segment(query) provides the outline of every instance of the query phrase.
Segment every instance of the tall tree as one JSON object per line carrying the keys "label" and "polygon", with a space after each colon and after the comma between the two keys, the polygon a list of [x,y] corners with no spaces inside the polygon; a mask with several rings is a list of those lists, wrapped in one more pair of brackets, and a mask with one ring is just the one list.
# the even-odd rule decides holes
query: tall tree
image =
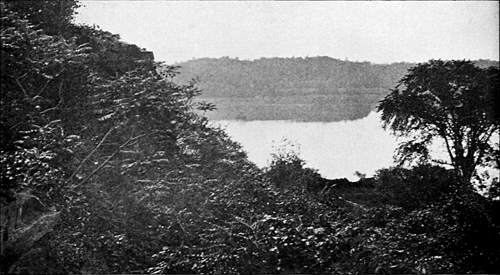
{"label": "tall tree", "polygon": [[490,161],[498,151],[498,144],[493,145],[492,136],[498,134],[499,128],[499,117],[494,108],[494,100],[498,95],[498,82],[499,72],[498,67],[482,68],[475,66],[472,62],[455,60],[450,61],[432,60],[426,63],[420,64],[410,69],[407,75],[402,78],[396,88],[379,103],[378,111],[382,112],[383,127],[392,129],[396,135],[411,138],[408,142],[403,142],[398,149],[398,156],[401,161],[419,159],[429,159],[429,145],[434,137],[439,137],[443,140],[450,158],[451,164],[459,177],[465,182],[470,182],[475,173],[476,167]]}

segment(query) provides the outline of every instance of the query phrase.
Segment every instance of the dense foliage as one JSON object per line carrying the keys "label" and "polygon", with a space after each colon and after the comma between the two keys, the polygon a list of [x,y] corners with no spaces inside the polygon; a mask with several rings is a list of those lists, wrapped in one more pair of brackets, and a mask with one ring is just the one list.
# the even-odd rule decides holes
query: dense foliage
{"label": "dense foliage", "polygon": [[408,74],[401,80],[396,88],[382,100],[377,109],[382,112],[382,118],[386,127],[391,129],[397,134],[411,138],[403,143],[399,150],[400,157],[403,161],[418,158],[426,160],[429,156],[428,147],[435,137],[441,138],[445,144],[451,163],[459,177],[468,184],[475,174],[477,166],[485,164],[495,159],[498,154],[498,141],[491,138],[498,137],[500,128],[500,118],[495,109],[499,91],[499,67],[479,68],[469,61],[450,61],[432,60],[426,63],[420,64],[410,69]]}
{"label": "dense foliage", "polygon": [[[239,145],[230,140],[222,130],[210,127],[207,119],[196,113],[212,109],[212,105],[194,99],[201,92],[190,83],[181,85],[175,83],[176,69],[154,62],[151,53],[120,41],[118,36],[92,27],[72,25],[70,20],[77,2],[61,1],[38,1],[34,7],[19,2],[1,2],[1,66],[0,127],[1,233],[0,260],[2,273],[272,273],[362,273],[495,272],[500,263],[497,203],[467,190],[454,188],[455,178],[445,169],[428,166],[406,169],[395,168],[380,171],[375,179],[363,179],[356,183],[322,178],[294,153],[278,152],[270,167],[262,171],[249,161]],[[347,190],[358,190],[358,196]]]}

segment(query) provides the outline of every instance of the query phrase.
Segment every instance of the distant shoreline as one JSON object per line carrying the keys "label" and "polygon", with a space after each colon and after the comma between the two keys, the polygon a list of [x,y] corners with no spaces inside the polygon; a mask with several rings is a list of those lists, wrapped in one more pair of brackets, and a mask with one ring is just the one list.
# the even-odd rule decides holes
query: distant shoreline
{"label": "distant shoreline", "polygon": [[[176,64],[180,73],[174,79],[177,83],[186,84],[195,78],[197,82],[195,86],[201,90],[201,94],[196,100],[209,102],[215,104],[216,110],[204,114],[212,120],[240,120],[244,121],[265,120],[285,120],[311,122],[332,122],[365,118],[390,91],[415,63],[402,62],[387,64],[375,64],[368,62],[353,62],[323,56],[306,58],[263,58],[252,61],[245,61],[234,58],[202,58]],[[483,60],[475,60],[476,65],[483,67],[498,66],[499,61]]]}

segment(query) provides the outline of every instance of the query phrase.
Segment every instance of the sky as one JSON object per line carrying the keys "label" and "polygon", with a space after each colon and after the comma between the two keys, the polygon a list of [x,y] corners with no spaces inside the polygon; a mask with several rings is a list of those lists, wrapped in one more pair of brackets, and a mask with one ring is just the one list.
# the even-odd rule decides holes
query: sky
{"label": "sky", "polygon": [[78,11],[75,22],[90,25],[98,25],[101,29],[119,34],[123,40],[154,52],[155,60],[171,64],[196,58],[228,56],[251,60],[263,57],[301,57],[326,56],[354,61],[368,61],[376,63],[409,62],[422,62],[432,59],[499,59],[499,1],[418,1],[414,2],[364,1],[343,2],[339,1],[320,2],[314,1],[301,2],[255,1],[115,1],[82,1],[83,6]]}

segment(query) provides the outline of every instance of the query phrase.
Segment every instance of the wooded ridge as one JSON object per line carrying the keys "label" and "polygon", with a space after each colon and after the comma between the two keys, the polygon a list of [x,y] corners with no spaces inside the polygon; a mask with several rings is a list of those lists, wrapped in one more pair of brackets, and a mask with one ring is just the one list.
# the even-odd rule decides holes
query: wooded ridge
{"label": "wooded ridge", "polygon": [[[225,57],[219,58],[204,58],[178,63],[180,74],[176,76],[176,82],[185,83],[195,79],[199,88],[203,91],[199,99],[214,103],[217,110],[207,113],[208,118],[219,120],[286,120],[309,121],[329,121],[350,120],[362,118],[375,108],[378,103],[397,83],[415,63],[404,62],[387,64],[376,64],[368,62],[357,62],[337,59],[325,56],[318,57],[264,58],[251,61]],[[498,66],[498,61],[484,60],[475,60],[475,64],[480,67]]]}

